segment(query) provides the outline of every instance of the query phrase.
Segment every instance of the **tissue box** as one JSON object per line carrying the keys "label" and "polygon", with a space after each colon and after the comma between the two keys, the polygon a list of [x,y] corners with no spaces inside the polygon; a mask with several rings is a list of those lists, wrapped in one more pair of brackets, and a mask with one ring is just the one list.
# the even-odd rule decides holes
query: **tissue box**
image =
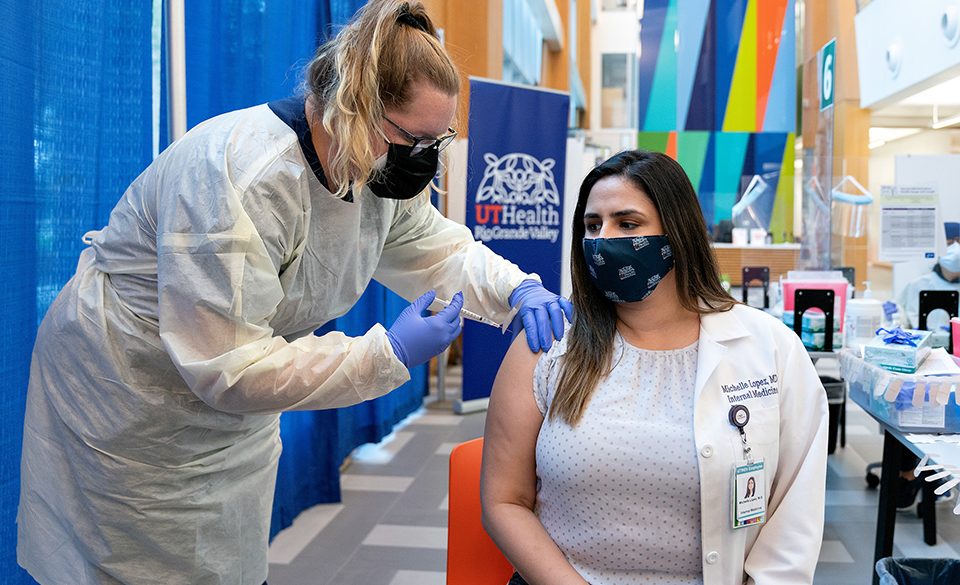
{"label": "tissue box", "polygon": [[[804,332],[823,332],[825,327],[825,315],[821,312],[815,312],[808,310],[802,316],[802,320],[801,327]],[[789,328],[793,329],[794,321],[794,312],[785,310],[782,316],[782,320]],[[839,332],[841,328],[841,323],[835,313],[833,323],[833,328],[834,332]],[[821,348],[822,346],[822,338],[821,340]]]}
{"label": "tissue box", "polygon": [[930,331],[912,330],[904,330],[910,334],[920,335],[919,339],[914,340],[916,347],[904,344],[884,343],[882,334],[876,335],[864,348],[863,358],[866,362],[880,367],[888,371],[904,373],[914,373],[920,366],[931,351],[932,336]]}
{"label": "tissue box", "polygon": [[931,331],[931,344],[934,349],[939,347],[946,348],[949,346],[950,338],[950,333],[942,329],[938,328]]}
{"label": "tissue box", "polygon": [[[824,347],[825,332],[812,332],[803,330],[800,337],[803,344],[806,349],[814,351],[823,351]],[[843,335],[836,330],[833,334],[833,349],[837,350],[842,347]]]}

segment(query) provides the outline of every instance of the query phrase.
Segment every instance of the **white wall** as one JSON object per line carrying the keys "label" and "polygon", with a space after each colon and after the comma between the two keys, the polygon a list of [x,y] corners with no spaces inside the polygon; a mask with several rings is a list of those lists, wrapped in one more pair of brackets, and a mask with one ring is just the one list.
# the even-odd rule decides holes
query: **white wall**
{"label": "white wall", "polygon": [[[881,186],[898,184],[895,174],[896,157],[900,155],[938,155],[951,152],[955,140],[954,135],[960,134],[958,130],[928,130],[893,141],[872,150],[869,162],[869,176],[868,189],[875,197],[879,195]],[[878,257],[879,227],[879,206],[875,202],[871,207],[870,227],[868,240],[869,254],[870,261],[876,261]],[[943,221],[959,221],[949,219]]]}
{"label": "white wall", "polygon": [[445,150],[447,170],[447,203],[446,216],[461,224],[465,224],[468,140],[457,138]]}
{"label": "white wall", "polygon": [[[872,149],[869,161],[869,178],[868,189],[875,197],[879,196],[881,185],[915,183],[915,177],[909,174],[899,181],[896,173],[897,157],[908,155],[922,157],[940,155],[951,152],[955,140],[954,135],[960,132],[953,130],[926,130],[919,133],[889,142],[882,146]],[[920,274],[932,269],[934,261],[922,261],[909,265],[902,263],[894,264],[889,289],[882,285],[872,287],[879,293],[874,296],[883,300],[895,298],[905,284]],[[868,233],[869,261],[878,260],[879,224],[879,204],[874,202],[871,206],[870,228]],[[951,196],[946,196],[945,200],[950,206]],[[876,275],[872,279],[877,280]]]}
{"label": "white wall", "polygon": [[[596,24],[591,33],[591,77],[588,90],[592,106],[589,113],[590,119],[590,127],[595,129],[601,127],[602,98],[601,94],[602,72],[602,54],[627,54],[636,55],[639,48],[639,24],[635,12],[629,11],[608,11],[598,10]],[[621,149],[615,148],[614,152]]]}
{"label": "white wall", "polygon": [[960,8],[955,0],[874,0],[855,16],[856,46],[859,75],[861,107],[885,107],[919,91],[956,76],[960,68]]}
{"label": "white wall", "polygon": [[[909,186],[930,183],[936,187],[940,196],[940,221],[960,221],[960,154],[903,154],[896,156],[895,169],[896,184]],[[932,269],[936,260],[893,263],[893,274],[892,291],[895,298],[906,284]],[[945,234],[941,223],[936,230],[938,255],[945,251]]]}

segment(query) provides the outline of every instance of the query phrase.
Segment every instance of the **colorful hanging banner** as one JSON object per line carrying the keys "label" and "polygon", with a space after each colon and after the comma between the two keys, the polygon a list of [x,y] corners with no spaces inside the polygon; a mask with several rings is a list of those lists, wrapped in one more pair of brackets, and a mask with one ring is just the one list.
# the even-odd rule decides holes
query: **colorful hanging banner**
{"label": "colorful hanging banner", "polygon": [[[475,78],[471,78],[466,209],[466,224],[477,239],[527,272],[538,274],[547,290],[560,291],[563,200],[569,93]],[[472,410],[471,401],[482,401],[488,397],[499,366],[512,339],[511,335],[489,326],[467,320],[463,330],[463,380],[461,412]]]}

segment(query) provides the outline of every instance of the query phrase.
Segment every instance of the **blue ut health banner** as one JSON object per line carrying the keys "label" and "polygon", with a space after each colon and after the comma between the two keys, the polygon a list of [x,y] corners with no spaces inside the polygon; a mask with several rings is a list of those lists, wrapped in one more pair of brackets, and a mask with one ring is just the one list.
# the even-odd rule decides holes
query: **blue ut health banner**
{"label": "blue ut health banner", "polygon": [[[559,293],[560,289],[564,178],[569,95],[561,92],[470,78],[470,97],[466,223],[476,239],[519,266],[525,272],[539,274],[546,289]],[[463,381],[462,398],[464,402],[488,398],[498,369],[512,338],[496,328],[466,320],[463,332]]]}

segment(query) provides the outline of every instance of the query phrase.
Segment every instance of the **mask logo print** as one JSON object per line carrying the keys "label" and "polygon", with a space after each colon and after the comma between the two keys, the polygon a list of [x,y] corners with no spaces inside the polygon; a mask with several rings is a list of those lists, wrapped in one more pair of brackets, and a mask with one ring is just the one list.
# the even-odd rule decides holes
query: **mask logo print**
{"label": "mask logo print", "polygon": [[652,236],[582,239],[584,257],[593,285],[608,299],[615,302],[638,302],[647,298],[674,266],[672,251],[666,235]]}

